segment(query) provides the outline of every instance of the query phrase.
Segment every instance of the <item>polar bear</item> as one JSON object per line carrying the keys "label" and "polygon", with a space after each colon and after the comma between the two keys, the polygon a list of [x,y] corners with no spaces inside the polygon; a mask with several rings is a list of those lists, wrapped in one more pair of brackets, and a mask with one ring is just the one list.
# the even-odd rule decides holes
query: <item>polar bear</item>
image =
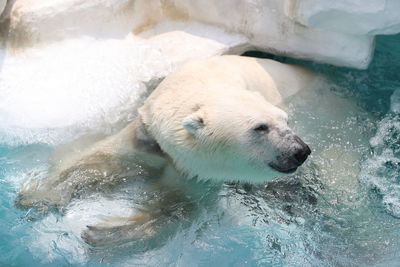
{"label": "polar bear", "polygon": [[[310,85],[315,76],[301,67],[283,64],[272,60],[235,56],[222,56],[190,62],[164,79],[139,109],[137,118],[117,134],[95,144],[90,148],[80,154],[63,160],[50,171],[48,178],[29,180],[20,191],[19,204],[23,206],[29,206],[41,203],[62,206],[69,202],[71,198],[91,188],[115,184],[128,177],[134,177],[146,173],[150,175],[158,175],[162,172],[171,174],[171,167],[187,177],[195,177],[219,181],[239,181],[258,183],[293,172],[304,163],[311,151],[309,147],[288,127],[288,116],[279,106],[283,100]],[[132,217],[110,220],[104,225],[89,228],[84,234],[85,239],[94,245],[104,244],[104,240],[96,237],[98,229],[109,229],[109,225],[123,230],[130,225],[144,224],[152,219],[149,214],[137,214]]]}
{"label": "polar bear", "polygon": [[309,148],[287,125],[288,116],[284,111],[276,106],[283,97],[277,89],[272,78],[266,72],[258,60],[231,56],[226,56],[192,63],[165,79],[139,110],[139,119],[148,134],[173,161],[175,166],[190,177],[197,176],[201,178],[223,180],[236,180],[250,182],[263,182],[284,173],[291,173],[299,167],[311,152]]}

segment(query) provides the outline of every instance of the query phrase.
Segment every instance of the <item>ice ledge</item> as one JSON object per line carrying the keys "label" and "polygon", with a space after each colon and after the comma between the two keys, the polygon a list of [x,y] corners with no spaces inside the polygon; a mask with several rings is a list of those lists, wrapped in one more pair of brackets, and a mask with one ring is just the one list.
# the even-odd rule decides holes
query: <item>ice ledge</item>
{"label": "ice ledge", "polygon": [[345,33],[353,35],[365,35],[394,34],[400,32],[400,0],[350,0],[330,1],[308,0],[286,0],[287,14],[296,21],[307,27],[314,27],[324,29],[330,31]]}
{"label": "ice ledge", "polygon": [[[87,35],[103,38],[121,38],[133,32],[136,36],[154,31],[154,37],[158,34],[156,28],[164,27],[163,34],[176,31],[187,32],[176,22],[189,23],[197,23],[195,35],[213,42],[221,36],[233,36],[221,38],[236,39],[238,35],[245,42],[223,50],[233,53],[240,52],[237,48],[257,49],[262,51],[337,65],[358,68],[366,68],[372,57],[374,46],[374,34],[392,34],[400,32],[400,0],[344,0],[330,1],[304,0],[173,0],[57,0],[10,0],[4,16],[10,19],[7,46],[12,49],[26,48],[41,43]],[[192,53],[186,43],[187,49],[183,49],[181,53]],[[217,31],[223,35],[216,35]],[[203,30],[199,30],[203,24]]]}

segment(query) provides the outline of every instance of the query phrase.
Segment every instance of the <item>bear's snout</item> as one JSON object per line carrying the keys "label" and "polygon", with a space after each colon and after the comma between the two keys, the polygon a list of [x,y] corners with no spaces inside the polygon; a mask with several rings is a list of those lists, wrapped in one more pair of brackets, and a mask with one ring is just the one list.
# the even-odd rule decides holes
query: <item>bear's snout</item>
{"label": "bear's snout", "polygon": [[287,135],[287,145],[282,148],[279,154],[276,158],[274,162],[269,162],[269,166],[277,171],[284,173],[291,173],[295,171],[299,166],[303,164],[311,153],[311,150],[308,145],[303,142],[297,135],[291,133]]}
{"label": "bear's snout", "polygon": [[299,146],[296,150],[293,156],[294,160],[298,163],[299,167],[302,163],[304,163],[307,158],[311,153],[311,151],[308,145],[306,144],[296,135],[297,136],[294,136],[295,141],[297,142]]}

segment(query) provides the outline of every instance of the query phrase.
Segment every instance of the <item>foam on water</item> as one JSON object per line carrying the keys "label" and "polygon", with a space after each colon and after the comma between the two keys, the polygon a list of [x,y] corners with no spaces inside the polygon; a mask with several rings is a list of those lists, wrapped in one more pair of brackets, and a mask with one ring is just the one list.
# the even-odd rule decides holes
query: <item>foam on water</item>
{"label": "foam on water", "polygon": [[392,215],[400,218],[400,111],[399,107],[400,103],[400,90],[396,90],[391,97],[391,110],[378,124],[377,134],[369,141],[374,151],[374,156],[364,163],[360,176],[360,180],[365,183],[370,187],[378,191],[378,192],[382,197],[382,202],[384,206]]}
{"label": "foam on water", "polygon": [[162,76],[167,67],[159,51],[148,46],[143,41],[132,38],[120,39],[101,39],[81,38],[57,43],[53,43],[43,47],[33,48],[20,54],[4,56],[0,78],[0,143],[27,144],[40,142],[50,144],[60,143],[89,129],[101,129],[105,131],[122,120],[125,121],[131,119],[140,96],[146,91],[143,83],[154,77]]}

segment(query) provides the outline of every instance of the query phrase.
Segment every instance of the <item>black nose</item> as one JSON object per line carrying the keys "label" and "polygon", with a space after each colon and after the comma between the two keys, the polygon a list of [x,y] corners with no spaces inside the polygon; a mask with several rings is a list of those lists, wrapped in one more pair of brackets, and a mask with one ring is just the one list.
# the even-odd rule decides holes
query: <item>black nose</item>
{"label": "black nose", "polygon": [[311,151],[308,145],[303,142],[298,136],[295,136],[295,139],[300,146],[300,148],[295,152],[294,157],[295,159],[298,163],[300,165],[304,162],[311,153]]}
{"label": "black nose", "polygon": [[304,146],[295,153],[294,158],[299,162],[297,163],[302,164],[307,158],[311,153],[311,151],[308,145],[304,144]]}

